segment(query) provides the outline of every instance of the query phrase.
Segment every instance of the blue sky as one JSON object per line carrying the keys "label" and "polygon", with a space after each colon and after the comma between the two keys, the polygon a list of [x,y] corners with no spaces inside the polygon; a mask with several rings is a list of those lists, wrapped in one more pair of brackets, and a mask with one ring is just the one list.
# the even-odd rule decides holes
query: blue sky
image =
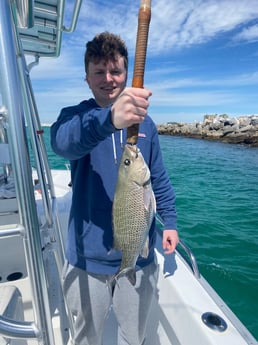
{"label": "blue sky", "polygon": [[[183,122],[202,121],[204,114],[227,114],[232,117],[236,116],[258,114],[258,0],[152,0],[152,16],[150,26],[145,75],[145,86],[153,91],[149,113],[156,124],[170,121]],[[75,104],[90,97],[91,93],[85,82],[83,59],[85,43],[98,33],[106,30],[120,35],[126,42],[129,52],[129,71],[128,86],[131,86],[136,34],[140,0],[107,1],[101,0],[84,0],[82,6],[77,27],[74,33],[64,33],[60,57],[56,59],[41,59],[39,65],[31,70],[31,77],[39,109],[40,116],[42,123],[51,123],[55,121],[62,107]],[[67,27],[73,7],[67,6]]]}

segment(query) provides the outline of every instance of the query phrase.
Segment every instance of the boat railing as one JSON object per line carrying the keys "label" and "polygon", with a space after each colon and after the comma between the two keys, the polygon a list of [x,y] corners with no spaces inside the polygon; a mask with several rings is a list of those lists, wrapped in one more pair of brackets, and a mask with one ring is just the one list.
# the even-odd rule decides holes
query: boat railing
{"label": "boat railing", "polygon": [[[3,121],[7,123],[7,139],[11,163],[15,184],[16,197],[18,201],[18,211],[20,218],[20,224],[10,225],[0,229],[0,238],[19,234],[23,239],[28,275],[30,279],[35,322],[29,322],[9,320],[0,315],[0,333],[9,338],[36,338],[43,344],[53,345],[56,343],[53,328],[50,302],[49,298],[47,270],[44,266],[42,233],[46,233],[49,241],[47,245],[54,254],[60,279],[64,258],[63,241],[58,218],[54,188],[43,137],[43,132],[40,122],[29,74],[31,66],[27,67],[24,53],[33,54],[37,64],[39,56],[59,56],[62,31],[72,31],[75,27],[82,0],[75,1],[73,18],[70,27],[66,28],[63,23],[64,17],[65,0],[40,2],[36,1],[17,1],[15,5],[8,0],[0,0],[0,87],[2,101],[1,114]],[[35,161],[38,185],[41,191],[44,216],[39,218],[36,203],[30,155],[31,150]],[[52,44],[35,39],[35,30],[46,30],[46,37],[49,33],[49,27],[45,24],[51,22],[52,27]],[[32,15],[34,15],[34,31],[30,34],[30,28],[33,24]],[[45,20],[41,14],[42,6],[46,6],[42,12],[46,14]],[[68,322],[72,318],[67,314]],[[70,322],[70,330],[72,333],[72,323]]]}
{"label": "boat railing", "polygon": [[[200,274],[196,258],[191,250],[187,245],[182,239],[180,239],[178,245],[179,246],[183,249],[184,253],[186,253],[186,257],[185,259],[185,255],[181,254],[181,251],[178,251],[178,253],[184,260],[184,262],[186,262],[196,278],[199,279],[201,275]],[[156,214],[156,218],[158,222],[162,226],[164,226],[164,224],[160,216]]]}
{"label": "boat railing", "polygon": [[8,146],[6,129],[4,117],[2,114],[2,109],[0,109],[0,165],[2,165],[2,172],[4,183],[6,183],[7,184],[9,176],[10,176],[10,162],[9,151]]}

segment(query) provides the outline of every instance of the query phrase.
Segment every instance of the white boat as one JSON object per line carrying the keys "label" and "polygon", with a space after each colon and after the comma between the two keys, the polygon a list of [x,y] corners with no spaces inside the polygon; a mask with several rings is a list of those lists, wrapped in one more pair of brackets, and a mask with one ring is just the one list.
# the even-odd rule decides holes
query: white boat
{"label": "white boat", "polygon": [[[0,115],[0,279],[0,345],[23,345],[27,344],[66,345],[73,333],[73,320],[67,311],[60,282],[61,272],[64,259],[64,242],[66,234],[71,193],[69,185],[70,172],[66,169],[50,171],[35,100],[29,75],[32,65],[37,65],[40,56],[59,57],[62,31],[70,32],[75,29],[81,1],[75,1],[71,26],[67,29],[63,24],[65,1],[59,0],[31,1],[19,1],[0,0],[0,90],[1,94]],[[147,331],[146,345],[254,345],[258,342],[201,275],[196,261],[191,251],[182,241],[174,255],[163,257],[159,237],[156,250],[159,266],[158,292],[155,296]],[[104,333],[104,345],[116,345],[116,321],[111,309]],[[35,55],[35,63],[26,66],[25,54]],[[32,168],[29,157],[31,149],[36,166]]]}

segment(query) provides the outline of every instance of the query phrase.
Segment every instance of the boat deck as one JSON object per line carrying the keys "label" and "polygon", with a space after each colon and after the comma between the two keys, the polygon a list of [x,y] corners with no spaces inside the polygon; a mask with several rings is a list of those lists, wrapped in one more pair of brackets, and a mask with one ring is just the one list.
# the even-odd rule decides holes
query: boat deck
{"label": "boat deck", "polygon": [[[198,345],[202,344],[209,345],[236,345],[257,344],[254,342],[248,342],[239,336],[239,333],[228,318],[224,315],[216,304],[211,301],[209,295],[204,291],[196,290],[194,280],[190,283],[188,279],[184,282],[180,281],[181,279],[185,280],[184,274],[180,274],[181,277],[174,277],[164,278],[161,268],[157,294],[152,305],[151,315],[148,323],[146,345],[178,345],[187,344]],[[24,278],[19,281],[5,283],[0,285],[0,290],[7,286],[13,286],[13,283],[22,293],[25,320],[30,321],[34,320],[31,299],[30,283],[28,278]],[[208,328],[202,321],[201,316],[208,311],[219,314],[226,322],[228,327],[224,334]],[[105,328],[103,345],[113,345],[117,343],[117,323],[114,315],[111,309]],[[66,333],[68,342],[68,332],[60,332],[60,316],[58,310],[53,310],[53,327],[56,339],[60,339],[60,344],[65,343],[63,338]],[[14,339],[11,345],[35,345],[40,344],[35,340],[30,340],[26,343],[24,340]],[[7,343],[0,337],[0,345],[7,345]],[[55,289],[52,293],[52,299],[57,298]],[[175,288],[176,284],[180,284],[181,289]],[[158,255],[159,258],[162,262],[162,256]]]}

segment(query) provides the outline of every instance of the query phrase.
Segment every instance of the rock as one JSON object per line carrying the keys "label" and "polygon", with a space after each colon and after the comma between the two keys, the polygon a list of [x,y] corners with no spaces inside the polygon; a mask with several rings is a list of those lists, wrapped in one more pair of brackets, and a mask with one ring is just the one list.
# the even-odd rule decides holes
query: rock
{"label": "rock", "polygon": [[258,125],[258,116],[256,117],[252,117],[250,123],[250,125],[254,126]]}
{"label": "rock", "polygon": [[241,133],[253,131],[253,126],[249,124],[249,125],[244,126],[240,128],[239,127],[239,132],[241,132]]}
{"label": "rock", "polygon": [[239,117],[239,126],[240,128],[243,127],[250,125],[251,118],[249,117]]}
{"label": "rock", "polygon": [[258,147],[258,115],[244,116],[229,118],[227,114],[217,115],[210,115],[206,114],[204,117],[203,122],[192,123],[176,122],[171,122],[159,125],[157,127],[159,134],[164,135],[164,134],[190,137],[195,138],[201,138],[209,140],[216,140],[231,143],[246,144]]}

